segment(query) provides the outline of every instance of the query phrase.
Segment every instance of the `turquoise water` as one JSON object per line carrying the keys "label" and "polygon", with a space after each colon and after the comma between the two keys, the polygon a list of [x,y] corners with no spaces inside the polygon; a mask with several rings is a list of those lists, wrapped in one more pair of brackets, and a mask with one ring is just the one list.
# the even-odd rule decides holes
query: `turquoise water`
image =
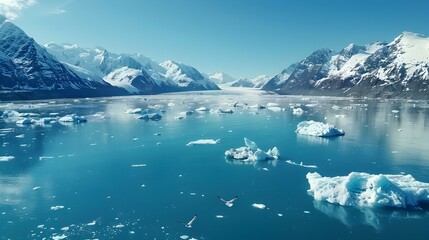
{"label": "turquoise water", "polygon": [[[429,182],[429,106],[428,102],[363,100],[265,95],[255,91],[202,92],[135,97],[6,103],[0,103],[0,112],[6,109],[36,113],[46,116],[55,112],[62,116],[73,113],[85,116],[89,122],[77,124],[54,123],[45,125],[20,126],[0,119],[0,156],[15,156],[12,160],[0,162],[0,239],[139,239],[179,239],[185,235],[197,239],[400,239],[428,239],[429,214],[427,210],[363,209],[351,207],[344,207],[316,201],[307,192],[309,186],[305,176],[309,172],[317,171],[324,176],[343,176],[355,171],[376,174],[412,174],[418,181]],[[244,146],[243,137],[252,138],[264,151],[276,146],[282,154],[280,160],[251,164],[242,164],[225,160],[224,153],[228,149]],[[296,125],[305,119],[327,122],[345,130],[346,136],[328,139],[295,135]],[[136,115],[124,113],[127,108],[148,108],[163,115],[161,121],[148,121],[136,119]],[[213,112],[196,113],[183,119],[176,119],[179,113],[201,107],[233,109],[234,114],[220,114]],[[267,109],[258,110],[246,107],[231,107],[237,101],[242,105],[277,103],[284,111],[277,112]],[[220,144],[185,146],[188,142],[200,139],[220,139]],[[239,196],[230,209],[219,200],[218,195],[228,199]],[[287,164],[286,160],[318,166],[315,170]],[[294,115],[289,107],[299,105],[305,112],[300,116]],[[190,220],[195,214],[199,215],[191,228],[186,228],[182,223]],[[253,203],[264,204],[266,208],[260,209],[253,207]],[[56,206],[63,206],[62,210],[50,210]]]}

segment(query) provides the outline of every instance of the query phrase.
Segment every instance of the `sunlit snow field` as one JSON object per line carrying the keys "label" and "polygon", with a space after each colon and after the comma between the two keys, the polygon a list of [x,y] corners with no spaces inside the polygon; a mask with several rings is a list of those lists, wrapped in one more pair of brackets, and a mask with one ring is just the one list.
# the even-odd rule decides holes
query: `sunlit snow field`
{"label": "sunlit snow field", "polygon": [[[256,90],[238,90],[229,89],[220,91],[180,93],[150,96],[0,103],[0,113],[7,109],[25,113],[35,113],[42,117],[76,114],[87,119],[86,123],[62,123],[22,125],[0,118],[0,233],[0,239],[245,239],[429,239],[429,210],[401,210],[389,208],[370,208],[344,207],[314,200],[308,192],[309,184],[305,176],[309,172],[317,172],[323,176],[345,176],[352,172],[364,172],[372,174],[410,174],[418,181],[429,183],[429,103],[414,101],[357,100],[336,98],[283,96],[268,95]],[[225,159],[225,150],[244,146],[244,136],[254,141],[265,151],[276,146],[281,154],[278,160],[246,164]],[[298,135],[295,132],[298,122],[312,120],[333,124],[346,132],[344,137],[329,138]],[[158,121],[136,119],[143,114],[127,114],[125,110],[139,107],[164,116]],[[202,139],[221,139],[217,144],[186,146],[189,142]],[[226,206],[217,196],[229,199],[238,196],[232,207]],[[197,218],[190,229],[184,226],[195,214]],[[304,109],[303,115],[293,114],[293,106]],[[255,104],[274,106],[270,109],[252,108]],[[232,114],[219,114],[218,109],[233,110]],[[195,111],[200,106],[216,111]],[[191,115],[180,115],[185,111],[194,111]],[[307,168],[302,165],[314,165],[318,168]]]}

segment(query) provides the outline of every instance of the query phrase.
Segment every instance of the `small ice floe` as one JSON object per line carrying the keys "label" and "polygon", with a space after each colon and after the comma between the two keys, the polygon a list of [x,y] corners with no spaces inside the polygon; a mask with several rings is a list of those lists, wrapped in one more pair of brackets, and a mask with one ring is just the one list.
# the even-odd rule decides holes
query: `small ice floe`
{"label": "small ice floe", "polygon": [[17,135],[14,137],[19,138],[24,138],[26,136],[23,134],[19,134],[21,135]]}
{"label": "small ice floe", "polygon": [[181,235],[180,238],[181,239],[185,240],[189,238],[189,236],[187,235]]}
{"label": "small ice floe", "polygon": [[335,128],[335,126],[314,121],[310,120],[312,121],[306,121],[300,122],[297,126],[297,128],[296,133],[304,135],[314,136],[321,137],[326,137],[341,136],[345,135],[345,132],[341,129],[339,129]]}
{"label": "small ice floe", "polygon": [[37,187],[33,187],[33,191],[37,191],[41,189],[41,186],[35,186]]}
{"label": "small ice floe", "polygon": [[192,141],[186,144],[186,146],[199,145],[211,145],[218,144],[220,143],[220,139],[199,139],[201,140]]}
{"label": "small ice floe", "polygon": [[259,209],[265,209],[266,207],[266,205],[261,203],[253,203],[252,206]]}
{"label": "small ice floe", "polygon": [[59,230],[66,231],[67,231],[71,228],[67,226],[65,227],[63,227]]}
{"label": "small ice floe", "polygon": [[225,203],[225,205],[228,207],[232,207],[233,205],[233,203],[236,199],[237,201],[238,196],[236,196],[233,198],[229,200],[226,200],[219,196],[218,195],[219,200],[220,200]]}
{"label": "small ice floe", "polygon": [[133,168],[137,168],[144,167],[147,165],[145,164],[134,164],[130,166]]}
{"label": "small ice floe", "polygon": [[233,112],[233,110],[229,109],[220,109],[219,107],[218,112],[220,114],[232,114]]}
{"label": "small ice floe", "polygon": [[310,185],[309,193],[318,201],[323,201],[344,206],[367,207],[384,207],[403,208],[420,209],[424,206],[428,206],[429,202],[429,183],[420,182],[415,180],[411,175],[374,175],[366,173],[352,172],[347,176],[323,177],[316,172],[312,173],[308,173],[306,176]]}
{"label": "small ice floe", "polygon": [[64,234],[60,234],[62,235],[56,235],[51,237],[52,240],[60,240],[65,239],[68,237]]}
{"label": "small ice floe", "polygon": [[335,115],[335,118],[344,118],[347,116],[343,114],[338,114],[340,115]]}
{"label": "small ice floe", "polygon": [[294,165],[306,168],[317,168],[317,166],[315,165],[306,165],[302,163],[304,162],[297,163],[290,160],[286,160],[286,163],[293,165]]}
{"label": "small ice floe", "polygon": [[33,119],[29,118],[23,118],[18,120],[17,119],[16,124],[21,125],[30,125],[35,123],[37,122]]}
{"label": "small ice floe", "polygon": [[161,115],[157,113],[153,113],[149,114],[145,114],[141,116],[138,117],[138,119],[148,120],[157,121],[158,121],[162,119],[162,115]]}
{"label": "small ice floe", "polygon": [[246,146],[238,148],[233,148],[229,150],[226,151],[225,154],[227,158],[232,160],[249,161],[254,161],[273,160],[277,159],[281,155],[280,154],[277,148],[275,147],[265,152],[258,148],[257,144],[249,139],[245,138],[244,137],[244,141]]}
{"label": "small ice floe", "polygon": [[390,112],[395,113],[399,113],[401,111],[397,110],[393,110]]}
{"label": "small ice floe", "polygon": [[254,109],[265,109],[266,107],[262,105],[257,104],[255,105],[248,106],[249,108]]}
{"label": "small ice floe", "polygon": [[12,156],[0,156],[0,162],[6,162],[14,159],[16,157]]}
{"label": "small ice floe", "polygon": [[310,214],[310,211],[306,210],[302,211],[306,214]]}
{"label": "small ice floe", "polygon": [[283,217],[283,214],[279,213],[278,212],[277,216],[282,217]]}
{"label": "small ice floe", "polygon": [[284,110],[285,109],[275,106],[271,106],[273,107],[267,107],[267,109],[272,111],[275,112],[279,112]]}
{"label": "small ice floe", "polygon": [[221,219],[225,217],[222,215],[216,215],[215,217],[219,219]]}
{"label": "small ice floe", "polygon": [[63,122],[78,123],[87,122],[87,120],[86,118],[82,116],[78,116],[75,114],[70,114],[72,115],[67,115],[62,117],[58,119],[59,122]]}
{"label": "small ice floe", "polygon": [[304,113],[303,109],[298,107],[299,108],[294,108],[292,109],[292,113],[295,115],[302,115]]}
{"label": "small ice floe", "polygon": [[132,109],[127,109],[125,112],[125,113],[130,114],[137,114],[142,112],[142,109],[140,108],[134,108]]}
{"label": "small ice floe", "polygon": [[268,103],[265,105],[268,107],[279,107],[279,104],[277,103],[270,103],[272,102]]}
{"label": "small ice floe", "polygon": [[196,109],[195,110],[195,111],[204,112],[210,111],[210,109],[206,107],[201,107]]}
{"label": "small ice floe", "polygon": [[114,226],[114,228],[119,228],[117,229],[122,228],[123,228],[126,226],[122,224],[117,224],[119,225]]}
{"label": "small ice floe", "polygon": [[50,209],[54,211],[60,210],[65,208],[64,207],[64,206],[59,205],[57,206],[52,206]]}

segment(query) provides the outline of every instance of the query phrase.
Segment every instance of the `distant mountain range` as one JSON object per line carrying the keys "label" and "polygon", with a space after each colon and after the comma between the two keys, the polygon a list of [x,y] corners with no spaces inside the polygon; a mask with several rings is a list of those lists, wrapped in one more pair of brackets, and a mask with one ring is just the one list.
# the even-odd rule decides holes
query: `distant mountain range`
{"label": "distant mountain range", "polygon": [[331,49],[321,49],[314,52],[305,59],[287,68],[267,82],[262,89],[283,94],[321,95],[336,96],[361,97],[429,99],[429,38],[414,33],[404,32],[390,43],[376,43],[363,46],[351,44],[338,52]]}
{"label": "distant mountain range", "polygon": [[152,94],[177,91],[202,90],[219,90],[217,85],[194,68],[185,64],[169,60],[159,64],[140,54],[114,54],[102,48],[84,49],[75,45],[50,43],[44,46],[38,44],[21,29],[0,15],[0,100],[30,99],[109,96],[139,94]]}
{"label": "distant mountain range", "polygon": [[338,52],[331,49],[319,49],[303,60],[288,67],[272,78],[265,75],[254,78],[236,78],[221,72],[210,74],[205,74],[190,66],[171,60],[158,63],[140,54],[115,54],[103,48],[82,48],[76,45],[50,43],[42,47],[18,27],[0,15],[0,100],[111,96],[138,94],[152,94],[181,91],[204,90],[218,90],[217,84],[226,84],[236,87],[253,87],[282,94],[318,95],[360,97],[399,98],[429,99],[428,89],[429,79],[429,38],[414,33],[404,32],[390,43],[379,42],[363,46],[351,44]]}

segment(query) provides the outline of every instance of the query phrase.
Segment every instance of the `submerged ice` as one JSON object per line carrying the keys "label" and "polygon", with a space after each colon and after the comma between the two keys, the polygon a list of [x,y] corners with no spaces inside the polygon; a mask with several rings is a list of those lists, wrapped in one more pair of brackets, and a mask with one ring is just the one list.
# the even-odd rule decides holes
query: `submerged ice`
{"label": "submerged ice", "polygon": [[410,175],[374,175],[366,173],[352,172],[347,176],[323,177],[316,172],[312,173],[308,173],[306,176],[310,185],[309,193],[313,195],[314,199],[320,201],[324,201],[345,206],[370,207],[383,207],[406,208],[419,208],[429,203],[429,183],[425,183],[417,181]]}
{"label": "submerged ice", "polygon": [[306,121],[300,122],[297,126],[297,128],[296,133],[304,135],[307,135],[321,137],[326,137],[341,136],[345,135],[345,132],[341,129],[334,128],[336,127],[335,126],[328,124],[323,123],[310,120],[311,121]]}
{"label": "submerged ice", "polygon": [[271,149],[266,152],[260,149],[255,142],[247,138],[244,138],[245,146],[238,148],[233,148],[225,152],[226,157],[233,160],[247,161],[251,161],[274,160],[279,158],[280,154],[277,148],[275,147]]}

